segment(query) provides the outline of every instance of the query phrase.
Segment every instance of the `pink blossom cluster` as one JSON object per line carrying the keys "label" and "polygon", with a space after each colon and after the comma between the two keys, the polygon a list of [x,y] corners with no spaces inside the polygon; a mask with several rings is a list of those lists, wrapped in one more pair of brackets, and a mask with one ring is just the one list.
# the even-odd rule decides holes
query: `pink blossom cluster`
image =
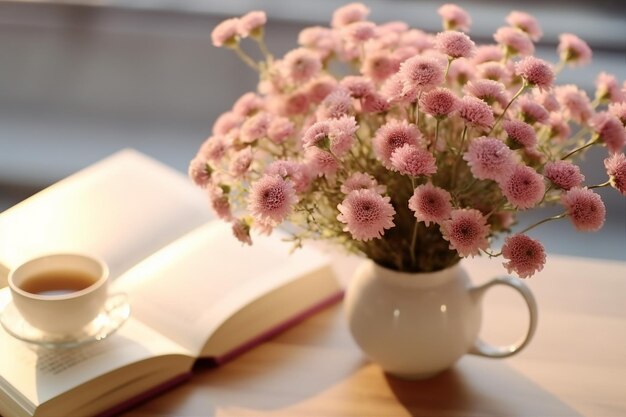
{"label": "pink blossom cluster", "polygon": [[[595,188],[612,187],[626,196],[626,85],[607,72],[599,74],[593,97],[575,85],[557,85],[558,72],[589,63],[593,55],[587,44],[574,34],[561,34],[554,64],[534,56],[535,42],[544,35],[538,19],[522,11],[512,11],[493,35],[493,43],[478,45],[468,36],[472,21],[468,13],[457,5],[445,4],[438,9],[444,30],[434,35],[396,21],[379,24],[369,20],[370,9],[362,3],[350,3],[334,11],[329,27],[316,26],[303,29],[298,36],[298,47],[277,58],[271,55],[264,43],[265,12],[256,11],[220,23],[212,32],[213,45],[231,48],[260,75],[256,91],[246,93],[215,121],[211,134],[188,166],[190,178],[207,192],[210,204],[220,218],[232,223],[233,233],[243,244],[252,244],[251,232],[269,233],[283,222],[291,222],[296,244],[306,238],[331,240],[388,267],[405,271],[431,271],[445,268],[468,256],[503,256],[505,269],[526,279],[542,269],[546,259],[543,244],[528,235],[541,221],[513,234],[516,213],[550,203],[561,207],[561,214],[547,220],[566,218],[580,231],[596,231],[604,225],[605,207]],[[606,182],[589,185],[575,160],[592,147],[606,148]],[[508,233],[500,252],[491,248],[492,237]],[[242,41],[257,43],[259,53],[254,56],[239,46]]]}

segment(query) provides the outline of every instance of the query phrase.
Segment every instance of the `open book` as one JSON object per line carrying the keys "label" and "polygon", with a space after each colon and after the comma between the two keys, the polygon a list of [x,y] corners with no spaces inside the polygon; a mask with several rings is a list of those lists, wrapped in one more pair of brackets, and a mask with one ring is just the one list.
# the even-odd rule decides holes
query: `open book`
{"label": "open book", "polygon": [[[184,176],[134,151],[124,151],[69,177],[0,215],[0,262],[8,269],[37,254],[66,251],[96,253],[107,261],[114,279],[111,292],[124,292],[129,295],[132,311],[131,317],[116,333],[103,341],[68,350],[45,349],[16,340],[0,328],[0,416],[88,416],[116,412],[187,378],[197,358],[210,358],[218,364],[233,357],[299,320],[340,299],[342,292],[334,276],[327,257],[311,249],[301,249],[288,256],[289,245],[276,233],[269,237],[255,237],[254,246],[244,247],[232,236],[228,225],[210,218],[203,193],[192,186]],[[8,287],[0,290],[0,311],[11,301]]]}

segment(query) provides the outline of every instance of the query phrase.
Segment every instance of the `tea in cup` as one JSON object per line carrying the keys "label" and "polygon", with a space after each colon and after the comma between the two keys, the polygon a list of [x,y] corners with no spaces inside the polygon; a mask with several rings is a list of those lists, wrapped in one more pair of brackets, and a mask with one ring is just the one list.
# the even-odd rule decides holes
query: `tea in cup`
{"label": "tea in cup", "polygon": [[106,263],[93,255],[67,253],[42,256],[24,262],[9,273],[9,284],[14,305],[22,316],[28,323],[44,332],[58,334],[71,334],[79,331],[96,318],[103,308],[107,298],[109,272]]}

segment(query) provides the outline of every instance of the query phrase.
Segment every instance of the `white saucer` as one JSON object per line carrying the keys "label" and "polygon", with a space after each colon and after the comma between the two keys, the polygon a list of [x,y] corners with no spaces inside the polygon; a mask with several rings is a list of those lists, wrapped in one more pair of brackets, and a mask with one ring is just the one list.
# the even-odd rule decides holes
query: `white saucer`
{"label": "white saucer", "polygon": [[24,320],[13,303],[9,302],[0,314],[0,323],[7,333],[19,340],[52,349],[58,349],[71,348],[103,340],[117,331],[130,316],[130,307],[127,295],[122,293],[117,293],[109,296],[101,313],[91,322],[78,332],[64,335],[46,333],[34,327]]}

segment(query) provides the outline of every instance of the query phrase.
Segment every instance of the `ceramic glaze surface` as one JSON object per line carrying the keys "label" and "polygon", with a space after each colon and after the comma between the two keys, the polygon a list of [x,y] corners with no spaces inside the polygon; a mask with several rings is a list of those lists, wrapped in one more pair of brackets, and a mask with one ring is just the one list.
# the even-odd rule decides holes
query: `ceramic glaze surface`
{"label": "ceramic glaze surface", "polygon": [[[345,308],[350,330],[355,340],[365,353],[382,367],[387,372],[401,377],[414,379],[429,377],[451,367],[463,354],[470,353],[493,357],[508,357],[520,350],[532,337],[536,321],[536,309],[532,295],[521,281],[508,277],[496,279],[480,287],[472,288],[468,275],[459,264],[439,272],[414,274],[396,272],[366,261],[356,272],[346,293]],[[527,336],[517,345],[505,347],[491,347],[478,339],[481,320],[481,299],[484,292],[494,284],[510,285],[519,291],[527,301],[531,318]]]}

